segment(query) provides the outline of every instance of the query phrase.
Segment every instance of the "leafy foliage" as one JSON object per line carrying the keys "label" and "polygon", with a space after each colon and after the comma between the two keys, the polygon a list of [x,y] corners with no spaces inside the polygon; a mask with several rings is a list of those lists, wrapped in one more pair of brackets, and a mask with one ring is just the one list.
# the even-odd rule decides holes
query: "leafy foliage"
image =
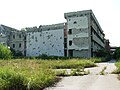
{"label": "leafy foliage", "polygon": [[105,50],[99,50],[95,52],[96,56],[96,57],[101,58],[102,58],[102,61],[107,61],[111,60],[112,57],[111,56],[110,52],[109,52]]}
{"label": "leafy foliage", "polygon": [[115,64],[117,68],[116,70],[111,73],[117,74],[120,74],[120,60],[118,60]]}
{"label": "leafy foliage", "polygon": [[116,59],[119,59],[120,57],[120,47],[118,47],[115,51],[114,55],[112,56]]}
{"label": "leafy foliage", "polygon": [[12,55],[10,49],[5,46],[1,44],[0,45],[0,59],[8,59],[12,58]]}

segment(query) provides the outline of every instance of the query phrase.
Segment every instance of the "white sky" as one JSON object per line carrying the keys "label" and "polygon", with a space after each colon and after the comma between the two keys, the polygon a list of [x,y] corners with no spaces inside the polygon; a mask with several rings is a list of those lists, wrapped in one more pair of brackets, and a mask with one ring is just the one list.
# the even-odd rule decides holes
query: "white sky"
{"label": "white sky", "polygon": [[111,45],[114,46],[120,46],[120,7],[120,0],[0,0],[0,24],[3,24],[14,28],[19,29],[26,27],[30,27],[42,25],[52,24],[65,22],[66,21],[64,18],[64,13],[69,12],[85,10],[92,9],[105,34],[105,37],[110,40]]}

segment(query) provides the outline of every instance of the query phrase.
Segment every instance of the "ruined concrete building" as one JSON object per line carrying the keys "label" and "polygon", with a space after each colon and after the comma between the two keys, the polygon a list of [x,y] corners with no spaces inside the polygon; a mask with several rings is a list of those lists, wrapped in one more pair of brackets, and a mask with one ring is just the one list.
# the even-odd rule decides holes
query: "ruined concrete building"
{"label": "ruined concrete building", "polygon": [[[73,12],[65,13],[64,16],[67,21],[66,23],[55,24],[51,25],[41,25],[38,27],[27,28],[23,29],[26,31],[19,31],[14,29],[10,29],[10,32],[7,32],[8,34],[1,32],[3,36],[0,37],[0,42],[4,42],[12,48],[17,51],[21,51],[25,56],[38,56],[44,54],[48,55],[49,56],[65,56],[78,57],[82,57],[89,58],[95,56],[95,51],[100,50],[98,49],[103,49],[105,48],[104,37],[105,36],[95,16],[92,11],[93,10],[85,10],[83,11]],[[6,30],[1,30],[4,31]]]}
{"label": "ruined concrete building", "polygon": [[92,57],[96,54],[94,52],[99,49],[103,49],[105,47],[104,44],[104,36],[105,36],[95,16],[92,11],[93,10],[85,10],[87,11],[82,11],[66,13],[64,14],[65,18],[67,21],[67,33],[68,31],[67,40],[67,50],[68,54],[67,54],[68,56],[79,57]]}
{"label": "ruined concrete building", "polygon": [[25,40],[26,42],[25,36],[25,32],[23,31],[18,30],[4,25],[0,25],[0,43],[1,43],[8,46],[13,49],[17,52],[21,52],[24,56],[26,52],[24,51],[26,51],[25,47],[26,49],[25,44]]}

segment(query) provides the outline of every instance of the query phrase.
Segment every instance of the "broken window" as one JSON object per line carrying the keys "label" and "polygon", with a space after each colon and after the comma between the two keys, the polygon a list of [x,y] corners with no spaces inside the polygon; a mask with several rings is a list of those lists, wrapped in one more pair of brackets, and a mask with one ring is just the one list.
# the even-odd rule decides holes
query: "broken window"
{"label": "broken window", "polygon": [[19,38],[21,38],[21,34],[20,33]]}
{"label": "broken window", "polygon": [[26,36],[24,36],[25,41],[26,40]]}
{"label": "broken window", "polygon": [[73,57],[73,50],[69,50],[69,56]]}
{"label": "broken window", "polygon": [[15,39],[15,35],[13,35],[13,39]]}
{"label": "broken window", "polygon": [[67,38],[64,38],[64,42],[66,43],[67,42]]}
{"label": "broken window", "polygon": [[64,48],[67,48],[67,43],[65,43],[64,46]]}
{"label": "broken window", "polygon": [[15,48],[15,44],[13,44],[13,48]]}
{"label": "broken window", "polygon": [[72,29],[69,29],[69,34],[72,34]]}
{"label": "broken window", "polygon": [[82,16],[83,16],[83,14],[79,15]]}
{"label": "broken window", "polygon": [[69,41],[69,46],[73,45],[72,44],[72,41]]}
{"label": "broken window", "polygon": [[21,43],[19,43],[19,48],[21,48]]}

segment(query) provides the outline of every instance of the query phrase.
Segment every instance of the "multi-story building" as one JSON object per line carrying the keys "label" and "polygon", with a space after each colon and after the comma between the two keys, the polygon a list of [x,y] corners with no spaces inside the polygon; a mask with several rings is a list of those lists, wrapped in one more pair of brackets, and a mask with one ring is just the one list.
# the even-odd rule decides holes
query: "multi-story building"
{"label": "multi-story building", "polygon": [[0,43],[4,44],[15,50],[17,52],[22,52],[23,55],[25,55],[25,32],[24,31],[20,31],[16,29],[3,25],[0,25]]}
{"label": "multi-story building", "polygon": [[10,37],[9,46],[17,52],[15,53],[22,53],[24,56],[26,53],[26,36],[24,31],[13,31],[9,34],[11,34]]}
{"label": "multi-story building", "polygon": [[104,48],[104,34],[95,16],[92,11],[93,10],[86,10],[82,11],[66,13],[64,14],[65,18],[67,21],[67,33],[68,31],[67,40],[67,54],[68,52],[67,56],[78,57],[84,57],[89,58],[95,56],[95,53],[94,52],[100,49]]}
{"label": "multi-story building", "polygon": [[65,13],[64,16],[67,21],[68,22],[58,24],[50,25],[40,25],[39,27],[25,28],[25,31],[21,31],[2,25],[2,26],[0,30],[0,42],[4,42],[5,43],[17,52],[18,51],[22,52],[24,54],[22,55],[31,56],[38,56],[44,54],[48,55],[49,56],[62,56],[79,57],[83,57],[88,58],[93,57],[95,56],[95,52],[100,49],[104,49],[105,47],[105,42],[104,36],[105,36],[102,29],[99,24],[95,16],[92,11],[93,10],[83,10],[85,11],[81,11]]}
{"label": "multi-story building", "polygon": [[35,27],[31,28],[26,28],[27,31],[26,36],[26,56],[38,56],[44,54],[50,56],[64,56],[64,23],[60,23],[60,24],[51,25],[39,26],[39,28]]}
{"label": "multi-story building", "polygon": [[9,43],[9,41],[10,33],[13,29],[4,25],[0,25],[0,43],[4,45],[8,45]]}

